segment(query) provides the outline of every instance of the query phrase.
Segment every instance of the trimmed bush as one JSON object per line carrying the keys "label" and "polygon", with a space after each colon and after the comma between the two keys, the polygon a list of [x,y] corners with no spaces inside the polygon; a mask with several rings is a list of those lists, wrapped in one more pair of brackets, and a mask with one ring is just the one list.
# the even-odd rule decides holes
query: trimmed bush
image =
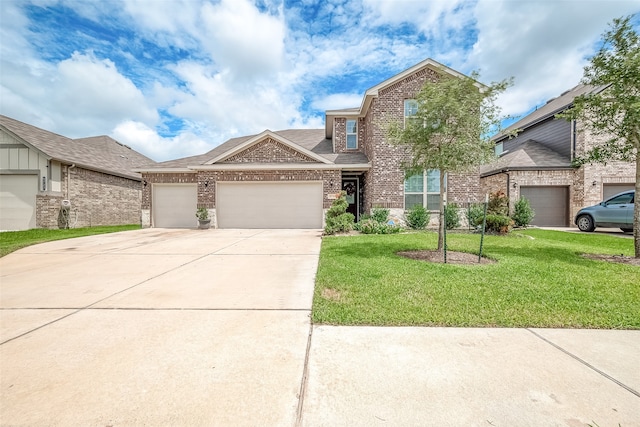
{"label": "trimmed bush", "polygon": [[405,216],[406,221],[408,226],[413,229],[424,229],[429,222],[430,218],[430,212],[421,205],[414,205]]}
{"label": "trimmed bush", "polygon": [[521,198],[516,202],[514,209],[514,213],[512,217],[514,221],[516,226],[520,227],[524,227],[528,226],[531,222],[535,215],[535,211],[531,208],[529,200],[523,197],[519,197]]}
{"label": "trimmed bush", "polygon": [[460,227],[459,206],[455,203],[450,203],[445,206],[445,225],[448,230],[454,229]]}
{"label": "trimmed bush", "polygon": [[503,191],[500,190],[490,194],[488,205],[487,212],[493,214],[498,215],[509,216],[509,199]]}
{"label": "trimmed bush", "polygon": [[486,231],[501,234],[505,234],[509,233],[514,223],[512,219],[505,215],[487,214],[486,221]]}
{"label": "trimmed bush", "polygon": [[475,228],[481,225],[483,220],[484,212],[484,204],[480,203],[476,203],[478,204],[473,204],[469,206],[465,213],[469,226]]}
{"label": "trimmed bush", "polygon": [[325,234],[334,234],[338,232],[346,232],[352,230],[353,228],[355,218],[353,214],[346,212],[348,205],[346,198],[346,192],[342,191],[337,199],[333,202],[331,207],[327,211],[325,218]]}
{"label": "trimmed bush", "polygon": [[384,223],[379,222],[372,218],[369,218],[358,223],[356,228],[363,234],[393,234],[401,232],[401,227]]}
{"label": "trimmed bush", "polygon": [[371,218],[380,223],[386,223],[388,222],[388,218],[390,211],[389,209],[379,208],[373,208],[372,211]]}

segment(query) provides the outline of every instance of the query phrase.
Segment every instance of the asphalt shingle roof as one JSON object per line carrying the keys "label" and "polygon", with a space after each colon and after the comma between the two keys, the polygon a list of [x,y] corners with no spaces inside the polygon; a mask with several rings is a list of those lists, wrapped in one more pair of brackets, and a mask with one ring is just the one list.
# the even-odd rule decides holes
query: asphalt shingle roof
{"label": "asphalt shingle roof", "polygon": [[5,116],[0,115],[0,126],[51,158],[65,163],[74,164],[90,169],[134,179],[141,179],[141,174],[133,171],[136,166],[143,164],[152,164],[153,160],[107,136],[99,136],[76,139],[68,138],[19,121]]}
{"label": "asphalt shingle roof", "polygon": [[[324,129],[290,129],[272,132],[336,164],[364,164],[369,162],[368,158],[362,153],[348,153],[338,154],[333,152],[332,140],[325,138],[325,133]],[[232,150],[238,146],[256,136],[257,135],[249,135],[247,136],[233,138],[218,146],[206,153],[199,155],[141,166],[139,169],[144,170],[147,168],[159,169],[184,168],[201,165],[223,154]]]}
{"label": "asphalt shingle roof", "polygon": [[481,166],[480,172],[481,176],[486,176],[504,170],[528,170],[562,168],[567,168],[571,167],[570,159],[551,149],[533,140],[529,140],[519,145],[518,147],[504,154],[491,164]]}

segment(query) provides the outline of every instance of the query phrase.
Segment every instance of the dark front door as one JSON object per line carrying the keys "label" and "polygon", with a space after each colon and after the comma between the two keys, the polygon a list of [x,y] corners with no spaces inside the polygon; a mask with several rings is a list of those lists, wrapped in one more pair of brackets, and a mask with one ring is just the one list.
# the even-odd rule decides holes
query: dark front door
{"label": "dark front door", "polygon": [[357,223],[359,219],[359,214],[358,210],[359,202],[359,183],[357,178],[342,179],[342,190],[346,192],[346,199],[349,205],[346,211],[353,214]]}

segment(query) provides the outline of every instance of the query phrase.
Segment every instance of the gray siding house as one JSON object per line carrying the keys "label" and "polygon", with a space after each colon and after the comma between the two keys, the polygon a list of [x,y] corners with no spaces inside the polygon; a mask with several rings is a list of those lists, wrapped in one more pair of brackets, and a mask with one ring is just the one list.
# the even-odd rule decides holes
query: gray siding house
{"label": "gray siding house", "polygon": [[[622,191],[633,188],[635,183],[635,164],[627,162],[610,162],[606,165],[596,164],[572,168],[572,159],[591,148],[596,139],[588,131],[581,122],[556,119],[555,115],[570,107],[577,96],[597,90],[593,87],[579,85],[562,94],[510,126],[502,133],[493,138],[499,158],[492,164],[481,167],[481,184],[483,193],[501,190],[509,197],[511,207],[521,196],[529,199],[536,213],[533,224],[540,226],[573,226],[573,218],[580,208],[598,203],[603,199]],[[517,137],[509,138],[508,133],[518,129]]]}
{"label": "gray siding house", "polygon": [[20,230],[36,228],[80,227],[87,226],[132,224],[140,224],[142,184],[141,174],[131,170],[138,164],[150,164],[152,160],[107,136],[101,136],[78,139],[71,139],[36,127],[5,116],[0,116],[0,230]]}

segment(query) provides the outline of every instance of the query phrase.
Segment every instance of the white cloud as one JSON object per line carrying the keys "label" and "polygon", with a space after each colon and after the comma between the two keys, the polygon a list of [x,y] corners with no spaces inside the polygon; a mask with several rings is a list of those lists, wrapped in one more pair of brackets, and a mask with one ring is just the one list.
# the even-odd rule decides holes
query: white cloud
{"label": "white cloud", "polygon": [[175,137],[167,138],[163,138],[153,129],[143,123],[130,120],[126,120],[118,124],[111,133],[112,137],[120,142],[125,144],[137,151],[156,161],[162,161],[194,155],[203,154],[212,148],[210,144],[191,132],[184,132]]}
{"label": "white cloud", "polygon": [[477,21],[478,39],[465,65],[471,69],[479,68],[484,81],[497,81],[514,75],[516,84],[499,100],[505,111],[510,114],[522,114],[537,104],[541,104],[571,88],[579,82],[587,57],[593,53],[594,44],[613,18],[638,11],[640,7],[636,1],[568,1],[544,2],[540,1],[478,0],[475,11]]}
{"label": "white cloud", "polygon": [[329,110],[360,107],[364,94],[357,93],[349,94],[342,93],[340,94],[333,94],[320,98],[315,99],[312,103],[312,107],[319,110]]}

